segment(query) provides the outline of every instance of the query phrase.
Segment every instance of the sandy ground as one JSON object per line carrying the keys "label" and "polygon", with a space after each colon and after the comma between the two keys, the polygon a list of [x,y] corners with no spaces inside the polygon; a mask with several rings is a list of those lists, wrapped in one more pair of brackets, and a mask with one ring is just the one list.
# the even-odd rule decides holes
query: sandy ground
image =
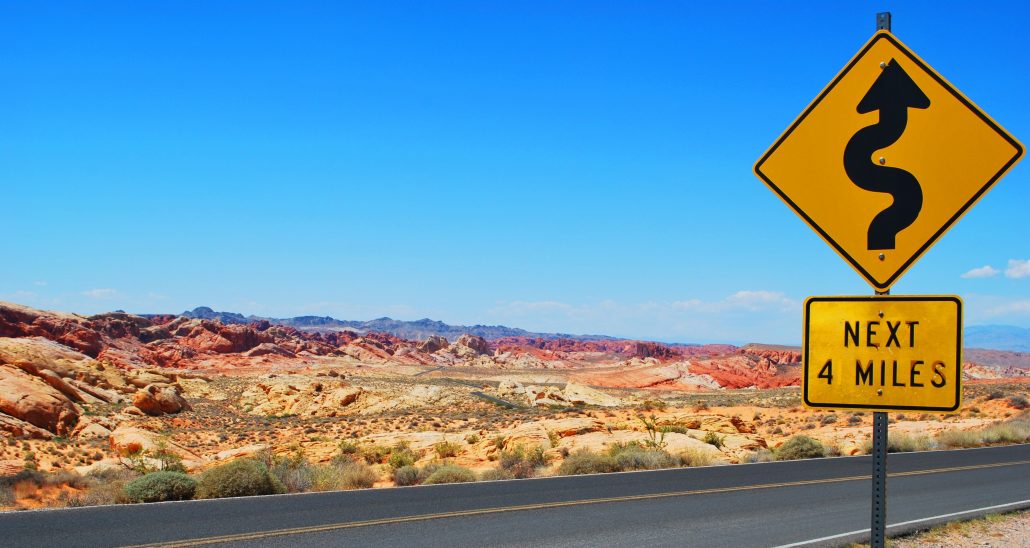
{"label": "sandy ground", "polygon": [[1030,546],[1030,512],[1024,511],[1016,513],[993,516],[967,522],[956,522],[908,537],[890,540],[887,545],[896,548],[941,548],[964,547],[1019,548]]}

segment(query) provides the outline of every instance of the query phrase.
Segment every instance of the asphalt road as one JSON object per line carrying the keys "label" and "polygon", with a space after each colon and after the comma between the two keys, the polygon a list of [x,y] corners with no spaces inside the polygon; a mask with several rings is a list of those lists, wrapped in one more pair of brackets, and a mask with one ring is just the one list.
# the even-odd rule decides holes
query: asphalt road
{"label": "asphalt road", "polygon": [[[869,456],[772,463],[465,484],[151,504],[0,513],[0,544],[12,546],[117,546],[162,543],[166,545],[331,546],[600,546],[774,546],[813,541],[823,545],[844,545],[868,535],[870,505]],[[1030,445],[889,455],[888,534],[971,515],[1030,506]]]}

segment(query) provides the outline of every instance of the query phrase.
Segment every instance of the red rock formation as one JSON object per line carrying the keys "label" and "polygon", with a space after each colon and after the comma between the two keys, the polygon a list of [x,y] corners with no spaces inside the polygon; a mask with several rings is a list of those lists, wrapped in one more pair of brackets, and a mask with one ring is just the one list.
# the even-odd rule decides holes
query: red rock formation
{"label": "red rock formation", "polygon": [[155,416],[178,413],[184,410],[192,409],[188,402],[183,398],[175,388],[169,385],[150,384],[135,393],[133,400],[133,405],[148,415]]}
{"label": "red rock formation", "polygon": [[9,366],[0,366],[0,412],[58,435],[67,435],[78,421],[79,411],[69,398],[40,379],[27,374],[19,369]]}

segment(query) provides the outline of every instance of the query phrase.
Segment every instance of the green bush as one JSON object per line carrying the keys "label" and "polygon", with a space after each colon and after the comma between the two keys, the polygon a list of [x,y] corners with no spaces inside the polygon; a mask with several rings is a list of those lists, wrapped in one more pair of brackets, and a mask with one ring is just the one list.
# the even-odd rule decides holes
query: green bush
{"label": "green bush", "polygon": [[239,459],[208,470],[202,475],[197,485],[196,496],[203,499],[276,494],[286,492],[285,488],[279,480],[273,476],[265,465],[257,460],[249,459]]}
{"label": "green bush", "polygon": [[417,467],[408,465],[398,468],[393,471],[393,480],[397,486],[409,486],[418,484],[422,480],[419,476],[419,470]]}
{"label": "green bush", "polygon": [[386,457],[391,454],[391,449],[385,446],[375,445],[377,446],[365,447],[360,450],[360,456],[369,464],[377,464],[383,462]]}
{"label": "green bush", "polygon": [[313,474],[311,465],[302,455],[298,454],[287,458],[274,458],[269,470],[284,487],[288,493],[304,492],[311,489],[313,481]]}
{"label": "green bush", "polygon": [[476,481],[476,476],[472,471],[466,468],[451,464],[440,466],[440,467],[425,479],[423,483],[428,485],[433,484],[472,482]]}
{"label": "green bush", "polygon": [[440,459],[455,457],[460,452],[461,448],[459,444],[447,441],[444,441],[439,443],[435,444],[434,449]]}
{"label": "green bush", "polygon": [[715,432],[707,432],[704,437],[702,441],[711,445],[719,449],[723,447],[725,440],[725,436],[721,436]]}
{"label": "green bush", "polygon": [[812,458],[820,458],[825,456],[825,448],[821,443],[809,437],[802,435],[795,435],[790,438],[779,447],[775,452],[776,460],[792,460]]}
{"label": "green bush", "polygon": [[142,476],[130,482],[124,486],[125,497],[131,502],[142,503],[188,500],[193,498],[198,485],[197,481],[185,473],[170,471],[159,471]]}
{"label": "green bush", "polygon": [[679,460],[675,458],[666,451],[653,449],[638,449],[634,450],[629,450],[618,453],[614,458],[620,470],[651,470],[676,467],[680,464]]}
{"label": "green bush", "polygon": [[612,456],[598,454],[586,449],[582,449],[569,455],[562,463],[557,472],[560,475],[573,475],[616,472],[620,470],[618,462]]}
{"label": "green bush", "polygon": [[405,466],[412,466],[418,459],[418,457],[407,445],[399,444],[393,448],[388,459],[388,463],[391,468],[396,469]]}
{"label": "green bush", "polygon": [[338,446],[338,450],[341,455],[355,455],[359,453],[360,449],[357,444],[349,440],[342,440]]}

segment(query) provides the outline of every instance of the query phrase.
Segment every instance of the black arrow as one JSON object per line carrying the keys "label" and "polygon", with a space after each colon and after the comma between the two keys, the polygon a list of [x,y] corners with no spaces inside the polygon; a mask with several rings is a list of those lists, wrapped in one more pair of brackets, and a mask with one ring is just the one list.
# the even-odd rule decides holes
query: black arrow
{"label": "black arrow", "polygon": [[907,108],[927,109],[930,105],[929,99],[894,59],[890,60],[858,105],[857,112],[863,114],[879,110],[879,123],[860,129],[849,141],[844,152],[844,167],[848,176],[855,185],[867,191],[892,194],[893,203],[877,215],[868,226],[868,250],[894,249],[897,234],[912,224],[919,215],[922,205],[922,192],[918,180],[910,173],[902,169],[880,165],[873,162],[871,155],[876,151],[890,146],[900,138],[906,128],[908,120]]}

